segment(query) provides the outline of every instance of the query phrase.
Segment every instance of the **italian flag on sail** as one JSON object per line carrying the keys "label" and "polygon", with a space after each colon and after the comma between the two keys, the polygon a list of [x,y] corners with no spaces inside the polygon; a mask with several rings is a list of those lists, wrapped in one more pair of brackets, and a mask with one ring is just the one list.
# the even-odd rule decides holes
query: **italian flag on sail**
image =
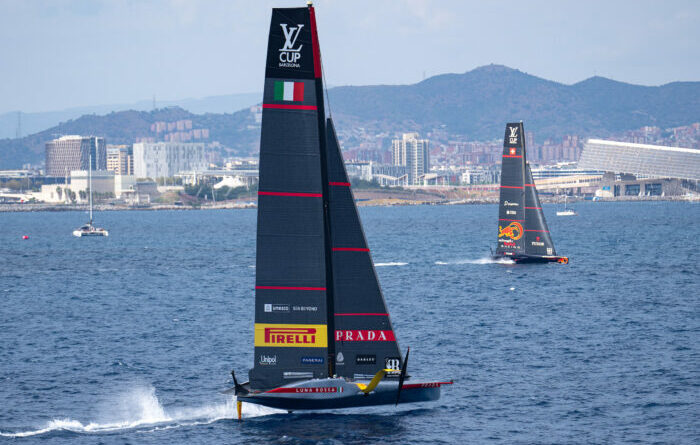
{"label": "italian flag on sail", "polygon": [[302,82],[276,81],[274,85],[274,101],[304,101],[304,83]]}

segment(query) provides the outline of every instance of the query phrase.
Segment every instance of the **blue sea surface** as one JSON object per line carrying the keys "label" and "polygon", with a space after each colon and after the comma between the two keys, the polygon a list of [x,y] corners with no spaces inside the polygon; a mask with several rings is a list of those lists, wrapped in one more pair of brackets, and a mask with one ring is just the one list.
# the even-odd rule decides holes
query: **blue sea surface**
{"label": "blue sea surface", "polygon": [[253,363],[253,299],[256,210],[100,212],[95,219],[111,231],[108,238],[76,239],[70,232],[85,221],[84,213],[2,213],[0,222],[0,443],[285,443],[400,444],[423,443],[700,443],[700,264],[698,260],[700,204],[650,202],[644,203],[576,203],[577,217],[556,217],[554,205],[544,208],[558,253],[572,258],[569,265],[506,265],[488,260],[497,232],[495,205],[390,207],[361,208],[361,215],[400,346],[411,347],[409,372],[416,377],[455,381],[437,402],[332,412],[286,413],[244,403],[244,421],[236,422],[234,398],[219,392],[231,386],[230,369],[243,378]]}

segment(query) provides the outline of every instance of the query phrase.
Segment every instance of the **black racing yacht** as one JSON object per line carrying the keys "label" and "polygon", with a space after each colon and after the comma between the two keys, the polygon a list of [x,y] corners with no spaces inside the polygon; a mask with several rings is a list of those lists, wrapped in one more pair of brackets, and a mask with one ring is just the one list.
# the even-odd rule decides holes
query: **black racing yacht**
{"label": "black racing yacht", "polygon": [[453,381],[421,380],[407,374],[408,351],[402,356],[375,270],[346,172],[332,120],[326,119],[321,60],[313,5],[304,8],[273,9],[269,35],[263,103],[259,173],[255,298],[254,361],[247,383],[239,383],[232,371],[235,386],[228,391],[236,394],[239,419],[242,401],[290,411],[331,409],[429,401],[439,399],[441,387]]}
{"label": "black racing yacht", "polygon": [[568,264],[569,259],[556,253],[544,215],[529,165],[526,160],[526,152],[523,123],[507,123],[504,141],[500,193],[497,249],[493,259],[508,258],[517,263],[544,263],[553,262],[563,264]]}

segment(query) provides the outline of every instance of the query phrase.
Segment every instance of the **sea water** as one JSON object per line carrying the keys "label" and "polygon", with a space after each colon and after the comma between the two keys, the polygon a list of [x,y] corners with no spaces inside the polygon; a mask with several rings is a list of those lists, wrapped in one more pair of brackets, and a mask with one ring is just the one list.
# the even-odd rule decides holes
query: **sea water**
{"label": "sea water", "polygon": [[219,392],[231,386],[230,369],[243,380],[252,364],[254,267],[256,210],[100,212],[95,220],[111,232],[108,238],[73,238],[70,232],[86,220],[83,213],[0,213],[0,442],[97,443],[452,443],[699,443],[700,439],[700,280],[697,204],[658,202],[650,203],[574,203],[579,217],[556,217],[554,205],[544,208],[558,253],[572,258],[569,265],[516,265],[488,260],[497,235],[497,209],[494,205],[390,207],[362,208],[361,215],[401,349],[411,346],[409,373],[415,377],[455,381],[436,402],[405,406],[293,414],[244,403],[244,422],[235,422],[235,399]]}

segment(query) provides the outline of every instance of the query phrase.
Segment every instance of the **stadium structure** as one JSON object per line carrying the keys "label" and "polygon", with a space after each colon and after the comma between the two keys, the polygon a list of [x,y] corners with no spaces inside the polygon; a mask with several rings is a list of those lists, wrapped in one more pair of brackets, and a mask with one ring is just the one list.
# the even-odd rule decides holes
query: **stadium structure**
{"label": "stadium structure", "polygon": [[593,139],[588,139],[585,144],[577,168],[597,170],[605,172],[596,195],[603,197],[632,196],[668,196],[700,192],[700,150],[695,149]]}

